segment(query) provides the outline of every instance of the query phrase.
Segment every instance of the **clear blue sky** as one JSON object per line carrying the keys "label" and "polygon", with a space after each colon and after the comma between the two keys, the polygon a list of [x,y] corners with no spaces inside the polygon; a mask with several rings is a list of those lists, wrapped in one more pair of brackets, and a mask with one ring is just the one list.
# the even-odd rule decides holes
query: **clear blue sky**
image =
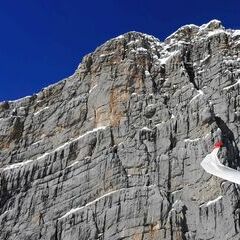
{"label": "clear blue sky", "polygon": [[191,0],[104,0],[30,0],[5,0],[0,0],[0,27],[1,31],[0,38],[0,101],[20,98],[26,95],[31,95],[47,85],[58,81],[72,74],[85,54],[91,52],[98,46],[113,37],[132,30],[143,32],[153,35],[163,40],[174,31],[181,26],[190,23],[200,25],[212,19],[217,19],[221,20],[226,28],[231,28],[240,29],[240,0],[201,0],[197,1]]}

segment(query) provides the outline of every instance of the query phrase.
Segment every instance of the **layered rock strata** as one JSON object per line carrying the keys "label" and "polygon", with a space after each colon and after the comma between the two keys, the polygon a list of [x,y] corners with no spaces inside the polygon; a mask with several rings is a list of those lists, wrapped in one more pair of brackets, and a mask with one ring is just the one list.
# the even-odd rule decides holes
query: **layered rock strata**
{"label": "layered rock strata", "polygon": [[156,239],[177,240],[238,240],[240,236],[240,191],[239,186],[207,174],[200,166],[202,159],[210,152],[215,141],[220,139],[225,143],[221,153],[221,158],[225,165],[238,169],[240,165],[239,153],[240,109],[240,30],[226,30],[219,21],[215,20],[201,26],[189,25],[180,28],[163,42],[154,37],[136,32],[130,32],[110,40],[85,57],[72,76],[44,89],[35,95],[14,101],[0,102],[0,240],[11,240],[88,240],[92,239],[111,240],[121,239],[144,240]]}

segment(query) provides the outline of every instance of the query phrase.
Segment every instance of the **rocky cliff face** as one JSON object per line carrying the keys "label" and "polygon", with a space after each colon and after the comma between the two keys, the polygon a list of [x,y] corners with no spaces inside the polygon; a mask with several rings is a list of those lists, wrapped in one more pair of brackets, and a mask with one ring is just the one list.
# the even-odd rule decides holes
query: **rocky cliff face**
{"label": "rocky cliff face", "polygon": [[200,166],[200,162],[211,151],[215,141],[220,138],[225,143],[221,155],[225,164],[237,169],[240,165],[239,153],[240,109],[240,31],[226,30],[219,21],[215,20],[201,26],[189,25],[182,27],[162,42],[151,36],[135,32],[131,32],[110,40],[85,57],[73,75],[54,85],[47,87],[37,94],[15,101],[1,102],[0,110],[0,239],[5,240],[88,240],[92,239],[111,240],[121,239],[144,240],[156,239],[177,240],[225,240],[229,239],[236,240],[240,238],[240,188],[236,185],[207,174]]}

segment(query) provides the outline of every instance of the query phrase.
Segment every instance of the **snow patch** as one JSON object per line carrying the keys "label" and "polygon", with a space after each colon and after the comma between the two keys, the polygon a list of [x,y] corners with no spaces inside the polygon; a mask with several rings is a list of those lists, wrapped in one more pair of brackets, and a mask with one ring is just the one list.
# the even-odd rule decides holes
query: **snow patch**
{"label": "snow patch", "polygon": [[225,90],[227,90],[239,84],[240,84],[240,79],[235,83],[233,84],[223,88]]}
{"label": "snow patch", "polygon": [[206,203],[206,207],[207,206],[211,205],[217,202],[223,198],[223,196],[221,196],[217,197],[217,198]]}
{"label": "snow patch", "polygon": [[204,59],[200,60],[200,63],[202,63],[208,60],[211,56],[209,53]]}
{"label": "snow patch", "polygon": [[222,29],[218,29],[213,31],[212,31],[208,33],[207,37],[210,37],[221,34],[221,33],[225,33],[227,32]]}
{"label": "snow patch", "polygon": [[85,206],[81,207],[72,209],[66,213],[66,214],[59,218],[59,219],[63,219],[76,212],[84,208]]}
{"label": "snow patch", "polygon": [[146,69],[145,73],[145,77],[146,75],[147,77],[150,76],[149,70],[148,72]]}
{"label": "snow patch", "polygon": [[4,170],[9,170],[17,168],[19,168],[32,162],[34,161],[32,160],[28,160],[23,162],[22,162],[9,165],[9,166],[2,168],[0,168],[1,170],[6,171]]}
{"label": "snow patch", "polygon": [[131,49],[130,51],[131,53],[135,53],[137,51],[135,49]]}
{"label": "snow patch", "polygon": [[182,190],[182,189],[178,189],[180,190],[176,190],[172,192],[170,193],[173,194],[183,191]]}
{"label": "snow patch", "polygon": [[91,205],[106,197],[114,194],[115,193],[119,192],[123,190],[125,190],[125,188],[120,189],[116,190],[115,190],[107,193],[92,201],[87,203],[87,204],[81,207],[72,209],[65,214],[61,217],[58,219],[63,219],[76,212],[80,210],[85,208],[86,207]]}
{"label": "snow patch", "polygon": [[158,60],[162,66],[163,65],[166,64],[170,59],[178,54],[179,54],[180,51],[179,50],[175,50],[177,51],[169,52],[165,55],[168,55],[163,57],[164,58],[158,58]]}
{"label": "snow patch", "polygon": [[133,40],[126,44],[128,45],[126,46],[131,45],[135,43],[138,43],[139,41],[139,39],[135,39],[137,40]]}
{"label": "snow patch", "polygon": [[47,156],[48,156],[53,153],[63,149],[67,146],[74,142],[79,140],[84,137],[90,134],[99,131],[97,130],[102,130],[107,128],[107,126],[100,126],[102,127],[95,128],[90,131],[88,131],[82,135],[65,143],[61,145],[55,149],[49,152],[47,152],[42,155],[38,157],[34,160],[30,160],[19,163],[13,164],[3,168],[0,168],[2,170],[6,170],[18,168],[23,166],[24,165],[31,163],[34,161],[42,160],[43,159]]}
{"label": "snow patch", "polygon": [[184,142],[196,142],[201,140],[201,138],[198,138],[194,139],[184,139]]}
{"label": "snow patch", "polygon": [[204,30],[208,28],[209,28],[209,26],[214,24],[215,25],[217,26],[218,24],[220,26],[221,25],[221,21],[217,20],[218,19],[215,19],[211,20],[211,21],[207,23],[202,25],[200,28],[200,30]]}
{"label": "snow patch", "polygon": [[72,165],[67,166],[67,168],[70,168],[78,164],[79,162],[79,160],[76,161],[71,164]]}
{"label": "snow patch", "polygon": [[240,30],[235,30],[233,34],[232,33],[232,37],[235,37],[240,36]]}
{"label": "snow patch", "polygon": [[123,39],[124,37],[124,35],[120,35],[115,38],[116,39]]}
{"label": "snow patch", "polygon": [[[114,195],[115,193],[119,193],[119,192],[127,190],[126,188],[122,188],[120,189],[114,190],[107,193],[101,196],[90,202],[89,202],[83,206],[76,208],[74,208],[69,211],[61,217],[60,216],[59,220],[62,219],[63,219],[76,212],[94,204],[104,198],[108,196]],[[156,186],[155,184],[153,185],[146,186],[146,188],[152,188]]]}
{"label": "snow patch", "polygon": [[42,139],[38,141],[31,144],[33,146],[38,144],[42,142],[44,140]]}
{"label": "snow patch", "polygon": [[49,109],[48,105],[47,107],[45,107],[34,113],[34,117],[35,116],[48,109]]}
{"label": "snow patch", "polygon": [[98,86],[97,84],[95,85],[90,89],[89,94]]}
{"label": "snow patch", "polygon": [[182,30],[187,29],[199,28],[199,26],[192,24],[189,24],[185,25],[181,27],[171,34],[171,35],[166,38],[166,40],[168,40],[172,38],[173,38],[179,34]]}
{"label": "snow patch", "polygon": [[145,126],[145,128],[144,126],[141,130],[149,131],[153,131],[151,129]]}
{"label": "snow patch", "polygon": [[113,55],[115,52],[109,52],[111,53],[101,54],[100,57],[104,57]]}
{"label": "snow patch", "polygon": [[98,127],[93,129],[89,131],[88,131],[82,135],[80,135],[80,136],[65,143],[59,146],[59,147],[52,151],[48,153],[45,154],[49,154],[63,149],[67,146],[73,143],[74,142],[75,142],[92,133],[94,133],[100,130],[103,130],[107,128],[107,126],[100,126],[102,127]]}
{"label": "snow patch", "polygon": [[17,103],[28,99],[32,97],[30,96],[26,96],[24,97],[19,99],[7,101],[10,103]]}
{"label": "snow patch", "polygon": [[156,45],[160,45],[161,43],[159,39],[151,35],[145,34],[143,34],[144,37],[149,40],[154,42]]}
{"label": "snow patch", "polygon": [[196,72],[199,74],[199,75],[205,72],[205,70],[203,69]]}
{"label": "snow patch", "polygon": [[203,91],[201,90],[197,90],[198,94],[191,99],[189,103],[193,102],[194,100],[203,95],[204,95]]}
{"label": "snow patch", "polygon": [[207,133],[204,137],[204,139],[206,139],[210,137],[211,135],[211,133]]}
{"label": "snow patch", "polygon": [[147,49],[142,47],[138,47],[136,50],[140,52],[147,52],[148,50]]}
{"label": "snow patch", "polygon": [[172,208],[172,210],[177,210],[175,209],[177,205],[177,204],[181,201],[177,200],[173,203]]}

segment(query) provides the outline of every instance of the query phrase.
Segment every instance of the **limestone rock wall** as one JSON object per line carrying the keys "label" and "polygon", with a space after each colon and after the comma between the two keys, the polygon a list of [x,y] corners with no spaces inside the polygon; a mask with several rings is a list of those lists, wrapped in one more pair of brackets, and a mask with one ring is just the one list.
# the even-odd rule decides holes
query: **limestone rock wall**
{"label": "limestone rock wall", "polygon": [[219,21],[214,20],[202,26],[188,25],[182,27],[162,42],[152,36],[135,32],[130,32],[110,40],[85,57],[73,75],[66,79],[44,89],[35,95],[18,100],[0,103],[0,239],[5,240],[89,240],[93,239],[106,240],[126,239],[139,240],[161,239],[172,240],[238,240],[240,236],[240,190],[239,186],[207,174],[200,166],[200,161],[211,151],[215,141],[221,139],[225,143],[220,156],[226,165],[239,169],[240,165],[239,153],[240,99],[240,30],[226,30]]}

